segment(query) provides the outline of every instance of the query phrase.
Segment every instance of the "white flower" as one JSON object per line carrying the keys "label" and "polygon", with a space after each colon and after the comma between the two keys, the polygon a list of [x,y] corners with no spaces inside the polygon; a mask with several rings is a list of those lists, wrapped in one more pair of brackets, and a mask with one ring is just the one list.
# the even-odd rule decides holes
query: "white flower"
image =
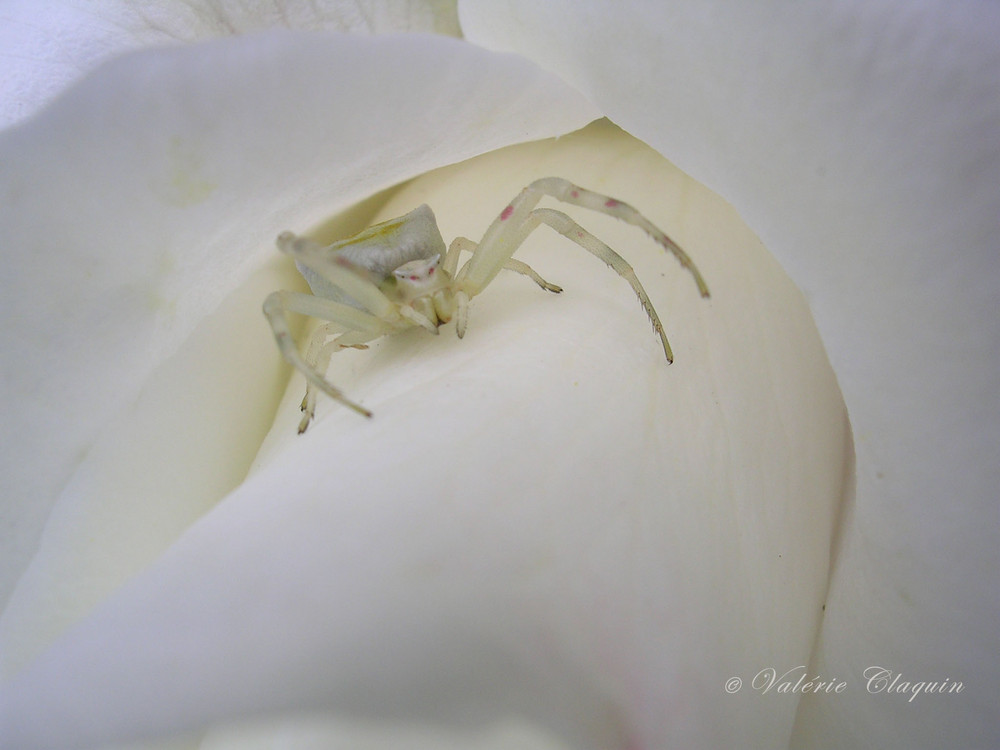
{"label": "white flower", "polygon": [[[0,621],[5,672],[2,723],[7,741],[65,746],[203,726],[258,711],[311,710],[456,722],[520,713],[578,746],[787,746],[850,746],[869,741],[969,745],[998,731],[974,685],[992,680],[990,596],[989,458],[995,430],[995,323],[981,314],[995,287],[996,174],[995,17],[991,9],[904,11],[889,4],[870,10],[693,4],[593,6],[553,3],[463,3],[462,26],[469,39],[520,53],[559,74],[597,104],[517,58],[495,56],[447,39],[267,35],[123,57],[77,85],[51,109],[0,135],[3,176],[5,391],[4,495],[28,532],[10,535],[31,552],[34,527],[55,501],[40,546]],[[716,295],[706,306],[667,259],[633,249],[635,235],[613,234],[645,278],[656,278],[679,362],[666,369],[634,303],[601,265],[553,244],[547,274],[580,296],[545,297],[519,279],[501,280],[476,302],[466,340],[409,336],[380,347],[333,377],[378,411],[371,423],[331,407],[302,440],[278,423],[253,473],[242,479],[268,425],[281,372],[258,307],[267,290],[295,283],[270,244],[279,229],[306,229],[333,211],[410,176],[512,142],[570,131],[603,112],[730,198],[807,293],[846,396],[858,444],[858,498],[847,506],[825,617],[821,613],[846,440],[838,397],[798,296],[717,199],[602,126],[554,146],[525,146],[413,182],[386,210],[428,199],[446,234],[474,235],[528,175],[578,171],[653,213],[656,196],[688,210],[658,220],[689,239]],[[810,662],[810,670],[852,683],[843,694],[791,698],[722,690],[727,677]],[[877,701],[860,682],[864,666],[889,662],[912,679],[958,678],[971,687],[953,700]],[[953,608],[963,609],[961,634],[950,628]],[[49,648],[57,634],[101,605]],[[226,746],[224,731],[204,746]]]}

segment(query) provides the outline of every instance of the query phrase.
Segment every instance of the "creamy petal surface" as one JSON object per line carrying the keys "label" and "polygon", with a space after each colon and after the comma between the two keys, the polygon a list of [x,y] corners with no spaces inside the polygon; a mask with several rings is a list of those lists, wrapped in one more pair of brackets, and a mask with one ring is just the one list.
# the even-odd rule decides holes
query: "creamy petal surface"
{"label": "creamy petal surface", "polygon": [[701,267],[715,296],[704,301],[685,270],[640,231],[583,210],[572,214],[632,261],[665,322],[677,359],[669,367],[625,281],[561,237],[538,231],[518,255],[567,291],[546,295],[526,279],[505,273],[473,302],[468,333],[460,342],[448,326],[435,338],[420,329],[335,358],[330,378],[376,413],[371,421],[327,402],[305,436],[294,435],[301,384],[296,377],[250,477],[178,540],[151,568],[123,588],[6,688],[7,724],[20,742],[61,747],[197,727],[263,712],[321,710],[462,725],[523,715],[578,747],[660,747],[671,743],[726,744],[748,737],[758,747],[782,747],[791,731],[795,702],[772,701],[763,713],[752,691],[728,696],[722,688],[734,674],[749,677],[761,653],[775,663],[807,661],[816,636],[850,447],[842,403],[803,299],[727,205],[643,147],[604,124],[576,136],[501,151],[427,176],[394,195],[387,212],[398,215],[424,200],[435,206],[444,235],[476,237],[521,186],[543,174],[557,174],[631,202],[684,245]]}
{"label": "creamy petal surface", "polygon": [[[613,119],[730,200],[806,293],[845,396],[857,442],[857,501],[845,520],[840,554],[813,669],[821,675],[851,680],[849,691],[804,698],[795,747],[984,747],[1000,745],[992,687],[999,683],[997,516],[1000,323],[995,312],[1000,276],[1000,95],[1000,10],[992,3],[829,2],[825,3],[629,2],[608,4],[463,1],[460,15],[467,39],[526,55],[579,87]],[[963,681],[965,693],[917,698],[917,707],[903,695],[869,693],[865,669],[884,666],[907,681]]]}

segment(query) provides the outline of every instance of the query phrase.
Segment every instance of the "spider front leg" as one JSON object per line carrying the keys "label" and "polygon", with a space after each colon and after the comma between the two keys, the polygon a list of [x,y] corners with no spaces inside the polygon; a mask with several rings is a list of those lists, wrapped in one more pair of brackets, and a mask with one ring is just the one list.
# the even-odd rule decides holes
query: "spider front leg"
{"label": "spider front leg", "polygon": [[691,273],[702,297],[710,297],[707,285],[696,266],[684,250],[666,234],[630,205],[617,199],[582,188],[562,178],[549,177],[537,180],[530,185],[529,189],[548,195],[560,201],[582,207],[611,216],[641,229],[676,257],[680,264]]}
{"label": "spider front leg", "polygon": [[[444,269],[452,278],[456,275],[461,252],[475,253],[478,245],[470,239],[463,237],[458,237],[451,243],[445,263]],[[557,285],[548,282],[529,266],[521,261],[509,257],[502,267],[528,277],[544,290],[555,293],[559,293],[564,290]]]}
{"label": "spider front leg", "polygon": [[[450,244],[444,267],[448,274],[455,278],[461,252],[466,251],[475,254],[478,244],[465,237],[458,237]],[[509,257],[502,265],[503,269],[510,270],[528,277],[544,290],[555,293],[560,293],[564,290],[559,286],[546,281],[526,263]],[[467,324],[468,304],[471,295],[465,290],[460,288],[456,294],[456,331],[459,338],[463,338]]]}
{"label": "spider front leg", "polygon": [[[326,380],[324,375],[300,353],[288,326],[287,312],[297,313],[336,323],[346,331],[345,337],[350,336],[349,345],[356,345],[392,332],[394,328],[390,323],[354,307],[304,293],[284,291],[279,291],[271,294],[264,302],[263,310],[271,326],[280,351],[286,360],[303,374],[307,381],[332,398],[366,417],[372,416],[370,411],[346,398],[342,392]],[[300,432],[306,428],[300,424]]]}
{"label": "spider front leg", "polygon": [[550,177],[537,180],[526,187],[503,210],[486,231],[480,243],[480,251],[462,269],[462,275],[475,289],[482,289],[492,280],[503,264],[523,241],[527,233],[521,231],[533,209],[544,196],[606,214],[640,228],[667,250],[691,273],[702,297],[710,297],[707,285],[691,258],[666,234],[631,206],[617,199],[582,188],[562,178]]}
{"label": "spider front leg", "polygon": [[562,212],[541,208],[527,211],[519,225],[510,225],[509,230],[492,233],[493,225],[480,244],[477,252],[458,273],[457,280],[460,291],[456,296],[458,303],[458,325],[459,336],[463,335],[467,317],[467,300],[480,292],[497,273],[481,259],[491,260],[494,268],[504,267],[529,234],[544,223],[603,261],[629,283],[643,307],[660,341],[668,363],[673,361],[672,351],[657,313],[632,268],[621,256]]}

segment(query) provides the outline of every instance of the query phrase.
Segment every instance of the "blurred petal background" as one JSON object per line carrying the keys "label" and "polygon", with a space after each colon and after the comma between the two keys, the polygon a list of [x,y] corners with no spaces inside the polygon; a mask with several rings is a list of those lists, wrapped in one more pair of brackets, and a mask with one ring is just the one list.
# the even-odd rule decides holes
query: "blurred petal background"
{"label": "blurred petal background", "polygon": [[[4,674],[9,677],[67,628],[167,550],[165,558],[76,630],[5,692],[5,723],[23,738],[122,739],[141,731],[194,728],[256,707],[386,712],[459,724],[487,706],[486,720],[512,709],[581,747],[726,742],[721,716],[760,746],[993,747],[999,738],[991,702],[996,687],[998,19],[990,3],[44,4],[7,5],[3,36],[4,578],[13,594],[0,622]],[[645,522],[636,527],[681,534],[665,553],[657,537],[592,551],[587,530],[627,517],[585,495],[579,524],[569,508],[513,503],[504,523],[520,518],[493,558],[476,535],[498,528],[488,514],[455,536],[424,501],[477,495],[433,491],[437,464],[409,477],[421,491],[395,522],[399,502],[352,519],[367,535],[346,538],[376,541],[402,525],[398,551],[374,562],[346,540],[332,558],[303,555],[279,566],[265,602],[323,563],[365,562],[364,574],[340,568],[330,592],[349,593],[352,577],[363,587],[354,615],[337,622],[331,666],[353,665],[350,680],[242,689],[234,661],[265,642],[275,646],[249,672],[282,674],[317,652],[273,639],[282,627],[310,622],[302,600],[252,621],[258,640],[178,636],[178,626],[229,633],[254,608],[218,595],[228,576],[268,581],[268,546],[285,553],[301,544],[326,508],[330,473],[308,476],[303,467],[321,465],[331,446],[351,467],[347,422],[334,413],[286,457],[276,441],[271,471],[242,482],[267,429],[285,376],[264,336],[235,336],[271,289],[296,283],[270,239],[278,230],[305,227],[415,175],[509,144],[573,131],[602,114],[661,153],[730,202],[805,294],[841,387],[857,443],[857,483],[837,519],[844,441],[834,385],[813,391],[826,360],[802,343],[803,359],[767,352],[771,380],[717,360],[707,380],[716,395],[743,376],[742,399],[725,400],[717,416],[760,425],[760,414],[744,411],[756,390],[783,382],[761,414],[781,414],[782,443],[822,452],[825,469],[780,455],[778,465],[792,465],[780,493],[771,480],[739,484],[728,496],[697,485],[716,453],[696,431],[690,442],[694,470],[670,495],[676,505],[640,502]],[[587,174],[628,191],[624,156],[511,154],[451,180],[496,183],[496,191],[438,193],[433,205],[447,225],[475,237],[443,208],[489,217],[534,164]],[[366,461],[415,455],[405,435],[469,398],[392,401],[392,394],[438,375],[377,378],[392,365],[422,362],[425,343],[406,341],[354,386],[395,412]],[[754,666],[788,668],[801,656],[812,673],[851,682],[842,695],[778,696],[723,692],[726,667],[746,680]],[[515,310],[540,326],[544,313],[501,302],[494,317],[484,296],[472,313],[497,339],[433,355],[455,384],[450,356],[488,365],[490,356],[522,368],[550,350],[526,350],[522,329],[504,355],[502,322]],[[567,601],[538,606],[508,566],[541,559],[555,541],[562,569],[578,571],[581,560],[598,555]],[[758,346],[742,329],[683,317],[699,301],[669,303],[672,338],[700,330],[705,354]],[[913,680],[962,680],[961,695],[919,696],[869,694],[861,674],[880,664]],[[651,377],[680,380],[689,407],[659,401],[662,416],[689,416],[679,426],[752,442],[741,429],[713,433],[713,419],[684,409],[705,403],[705,372]],[[200,692],[189,690],[193,671],[131,696],[133,706],[106,699],[175,665],[170,647],[151,654],[150,643],[174,644],[197,662]],[[716,279],[747,277],[749,293],[777,300],[772,282],[723,261],[736,254],[717,236],[702,256]],[[628,362],[642,339],[622,335],[634,316],[607,311],[609,362]],[[472,657],[483,658],[471,707],[428,675],[460,673]],[[362,40],[331,31],[436,31],[519,57],[425,35]],[[732,321],[740,289],[722,281],[706,320]],[[439,573],[431,587],[400,588],[399,570],[417,561]],[[357,481],[378,500],[394,499],[375,465]],[[383,195],[342,218],[339,228],[360,228],[378,211]],[[697,239],[700,207],[661,219]],[[671,574],[699,550],[709,564],[681,586]],[[506,400],[454,419],[496,425]],[[788,502],[812,476],[826,478],[797,513]],[[300,745],[347,730],[288,729]],[[783,580],[773,550],[807,564]],[[795,302],[749,317],[776,327]],[[555,266],[551,277],[587,288],[589,277]],[[618,609],[597,606],[624,579],[641,589],[611,598]],[[643,176],[637,184],[670,194],[670,177]],[[381,643],[408,646],[385,664],[374,658]],[[303,515],[265,502],[289,491]],[[604,438],[629,430],[627,402]],[[570,326],[551,330],[549,338],[579,348]],[[673,607],[694,607],[669,628],[659,618]],[[765,472],[764,455],[724,453]],[[759,340],[800,345],[778,327]],[[442,612],[470,619],[441,634]],[[248,743],[223,732],[189,741]],[[413,657],[420,645],[443,648],[429,662]],[[489,653],[522,655],[524,673]],[[814,432],[789,427],[788,418],[812,419]],[[168,43],[174,47],[117,57],[122,51]],[[55,685],[73,663],[80,683]],[[603,318],[586,321],[587,305],[573,313],[587,331]],[[583,630],[561,619],[579,605]],[[195,527],[190,526],[232,490],[238,491]],[[726,500],[692,513],[697,497]],[[351,640],[387,617],[392,627]],[[454,561],[480,561],[452,579]],[[594,654],[594,646],[619,643],[620,653]],[[539,631],[566,639],[543,649]],[[635,374],[608,367],[605,383]],[[258,33],[278,26],[319,34]],[[442,705],[421,705],[418,685]],[[38,110],[79,76],[52,108]],[[516,615],[501,618],[493,609],[509,603]],[[425,558],[437,544],[448,562]]]}

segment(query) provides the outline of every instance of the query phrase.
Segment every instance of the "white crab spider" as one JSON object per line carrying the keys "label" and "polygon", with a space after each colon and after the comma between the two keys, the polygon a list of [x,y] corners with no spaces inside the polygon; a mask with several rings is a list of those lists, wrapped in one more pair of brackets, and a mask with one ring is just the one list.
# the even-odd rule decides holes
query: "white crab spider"
{"label": "white crab spider", "polygon": [[[366,342],[419,325],[436,335],[439,326],[455,318],[458,337],[465,336],[469,302],[504,268],[526,275],[547,291],[562,292],[561,288],[546,281],[527,265],[511,257],[531,232],[544,223],[601,259],[631,285],[661,341],[668,364],[674,357],[654,308],[630,265],[618,254],[560,211],[535,207],[544,195],[604,213],[643,229],[671,253],[692,273],[702,297],[709,297],[707,286],[693,262],[677,244],[630,206],[618,200],[580,188],[563,179],[551,177],[530,183],[493,221],[478,244],[460,236],[446,249],[431,209],[424,204],[404,216],[372,226],[353,237],[326,246],[286,231],[277,238],[278,249],[292,256],[314,294],[285,291],[273,292],[263,305],[283,357],[304,375],[308,383],[298,432],[304,432],[315,415],[315,388],[368,418],[372,412],[346,398],[343,393],[326,380],[325,373],[333,353],[344,348],[366,348]],[[292,338],[286,318],[287,311],[328,321],[316,330],[303,356]],[[460,252],[471,251],[472,257],[459,269]]]}

